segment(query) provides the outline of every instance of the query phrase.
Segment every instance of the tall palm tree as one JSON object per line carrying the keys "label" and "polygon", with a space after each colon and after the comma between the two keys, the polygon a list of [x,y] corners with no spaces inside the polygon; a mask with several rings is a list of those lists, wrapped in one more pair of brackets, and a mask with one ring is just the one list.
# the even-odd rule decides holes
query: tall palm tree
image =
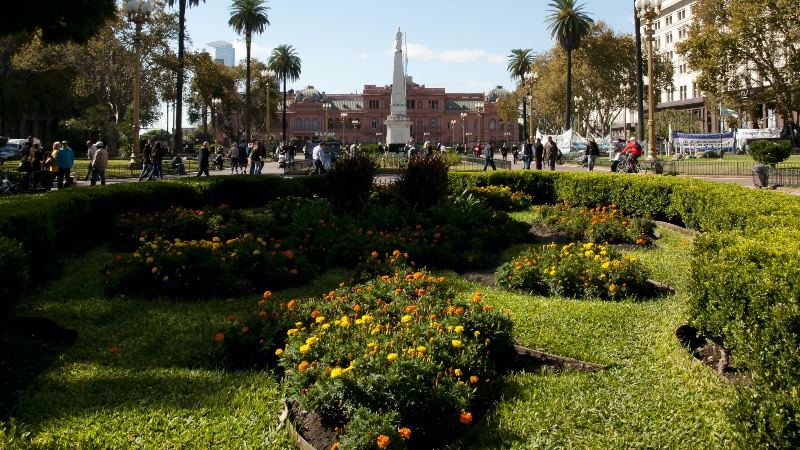
{"label": "tall palm tree", "polygon": [[179,148],[182,143],[182,117],[183,103],[182,98],[184,82],[184,64],[185,19],[187,6],[198,6],[201,0],[167,0],[167,4],[172,8],[178,2],[179,14],[179,27],[178,50],[178,67],[175,106],[175,148]]}
{"label": "tall palm tree", "polygon": [[246,78],[245,101],[245,117],[246,137],[248,143],[251,139],[250,103],[251,104],[250,94],[251,78],[251,45],[253,33],[262,34],[265,30],[266,26],[270,25],[267,12],[270,8],[265,6],[266,0],[234,0],[229,9],[231,16],[228,23],[239,35],[244,34],[246,46]]}
{"label": "tall palm tree", "polygon": [[286,113],[287,107],[286,103],[287,89],[287,81],[295,81],[300,78],[301,68],[301,61],[292,45],[283,44],[273,49],[272,53],[268,60],[268,67],[276,73],[283,82],[282,140],[287,141],[287,128]]}
{"label": "tall palm tree", "polygon": [[[530,49],[511,49],[511,55],[508,56],[509,60],[507,68],[510,74],[512,79],[517,80],[524,81],[526,73],[530,72],[534,56],[534,52]],[[525,139],[528,128],[527,121],[527,103],[523,95],[523,125],[522,138]]]}
{"label": "tall palm tree", "polygon": [[572,52],[580,47],[580,41],[590,33],[593,20],[581,10],[586,5],[577,5],[577,0],[554,0],[549,5],[551,14],[545,19],[548,29],[551,33],[551,37],[555,37],[562,48],[567,54],[566,124],[566,129],[571,128],[572,78]]}

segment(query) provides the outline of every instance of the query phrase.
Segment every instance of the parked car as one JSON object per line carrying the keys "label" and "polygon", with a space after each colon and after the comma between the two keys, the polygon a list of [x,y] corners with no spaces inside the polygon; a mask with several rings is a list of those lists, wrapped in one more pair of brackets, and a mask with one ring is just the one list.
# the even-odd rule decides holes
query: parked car
{"label": "parked car", "polygon": [[[27,139],[8,139],[6,143],[0,149],[0,160],[4,161],[7,160],[21,159],[23,155],[23,149],[27,143]],[[34,141],[41,146],[41,142],[37,139]]]}

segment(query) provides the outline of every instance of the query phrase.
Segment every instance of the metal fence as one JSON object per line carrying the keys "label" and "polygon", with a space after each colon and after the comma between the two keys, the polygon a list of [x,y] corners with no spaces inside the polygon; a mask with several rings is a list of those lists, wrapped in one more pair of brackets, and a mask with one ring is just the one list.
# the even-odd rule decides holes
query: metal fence
{"label": "metal fence", "polygon": [[[682,175],[700,175],[723,176],[750,176],[755,163],[744,161],[728,161],[713,160],[709,161],[664,161],[664,172],[669,174]],[[800,169],[800,165],[796,164],[778,164],[777,169]]]}

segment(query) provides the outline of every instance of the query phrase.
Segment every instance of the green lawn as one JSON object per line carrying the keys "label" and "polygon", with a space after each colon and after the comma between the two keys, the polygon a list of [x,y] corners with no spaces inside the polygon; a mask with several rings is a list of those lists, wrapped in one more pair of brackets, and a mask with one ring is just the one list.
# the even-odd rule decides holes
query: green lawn
{"label": "green lawn", "polygon": [[[77,344],[35,381],[20,404],[16,416],[17,433],[31,433],[18,448],[245,448],[286,449],[292,447],[277,419],[282,402],[281,383],[268,371],[227,371],[219,367],[213,335],[228,315],[249,311],[259,297],[249,297],[188,303],[102,297],[102,267],[113,255],[104,247],[66,259],[62,278],[44,285],[23,302],[19,315],[48,317],[80,333]],[[691,237],[660,228],[664,236],[659,242],[663,250],[638,250],[638,255],[652,266],[658,278],[679,289],[677,295],[646,301],[602,302],[523,295],[480,286],[486,303],[511,311],[517,342],[528,347],[611,366],[602,372],[513,373],[500,400],[469,449],[584,448],[616,448],[721,449],[731,447],[732,433],[725,419],[726,404],[734,396],[734,389],[693,358],[674,336],[674,330],[685,321],[683,289]],[[301,289],[274,292],[276,300],[326,293],[350,276],[346,271],[333,270]]]}

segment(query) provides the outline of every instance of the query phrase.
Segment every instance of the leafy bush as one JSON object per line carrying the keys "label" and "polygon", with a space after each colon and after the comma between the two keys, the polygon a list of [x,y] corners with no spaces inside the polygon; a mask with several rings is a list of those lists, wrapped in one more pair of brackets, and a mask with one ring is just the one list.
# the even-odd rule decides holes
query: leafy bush
{"label": "leafy bush", "polygon": [[446,197],[448,190],[448,164],[444,159],[435,154],[430,156],[422,155],[414,156],[409,159],[405,172],[396,183],[402,197],[409,206],[418,212],[425,213],[434,205]]}
{"label": "leafy bush", "polygon": [[510,187],[501,185],[499,186],[471,187],[466,189],[466,192],[482,200],[486,205],[495,210],[502,211],[516,211],[528,209],[533,203],[532,196],[523,192],[512,191]]}
{"label": "leafy bush", "polygon": [[791,146],[790,141],[786,140],[775,141],[765,140],[755,140],[750,142],[749,149],[750,153],[754,160],[759,163],[762,164],[774,165],[788,159],[791,154]]}
{"label": "leafy bush", "polygon": [[510,289],[529,291],[548,292],[553,295],[606,299],[614,299],[648,295],[648,270],[634,257],[624,255],[610,247],[588,243],[582,245],[573,243],[560,247],[553,243],[539,248],[530,249],[511,261],[500,266],[496,273],[496,280],[500,285]]}
{"label": "leafy bush", "polygon": [[0,274],[2,274],[3,281],[0,285],[0,318],[0,325],[7,319],[11,317],[18,300],[26,290],[29,284],[28,255],[19,243],[14,239],[4,237],[0,237]]}
{"label": "leafy bush", "polygon": [[333,168],[327,175],[329,190],[329,197],[338,213],[356,214],[362,211],[366,205],[374,183],[374,179],[377,169],[377,164],[371,157],[364,155],[353,158],[342,158],[336,161]]}

